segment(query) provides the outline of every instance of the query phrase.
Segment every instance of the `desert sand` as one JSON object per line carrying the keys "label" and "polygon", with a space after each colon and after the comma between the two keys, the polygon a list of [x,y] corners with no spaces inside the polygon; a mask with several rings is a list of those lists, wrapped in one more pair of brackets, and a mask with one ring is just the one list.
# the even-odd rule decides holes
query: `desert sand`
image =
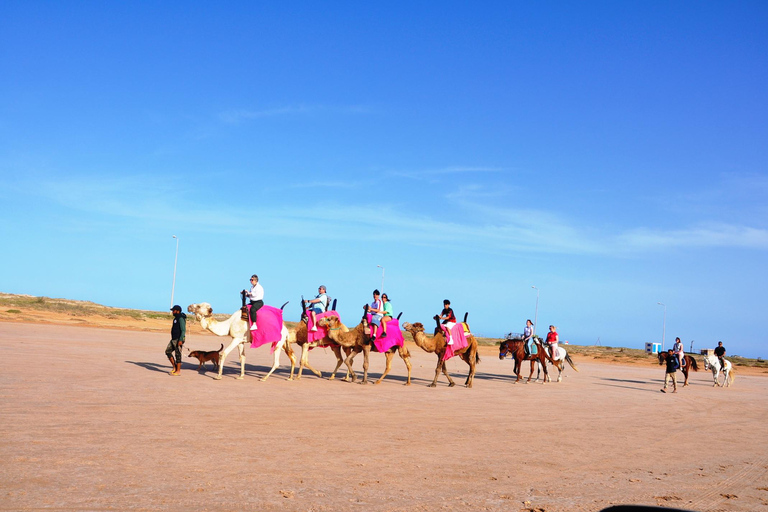
{"label": "desert sand", "polygon": [[[361,510],[390,511],[474,510],[595,511],[616,503],[659,505],[703,511],[716,510],[750,511],[768,508],[768,377],[738,374],[731,389],[713,388],[711,372],[692,373],[691,385],[675,394],[660,394],[664,370],[656,365],[612,366],[575,358],[580,373],[567,367],[563,383],[512,384],[512,360],[499,360],[493,347],[484,347],[473,389],[450,387],[442,376],[436,389],[425,386],[433,379],[436,357],[409,343],[414,365],[412,386],[405,387],[405,365],[396,358],[391,375],[378,386],[321,379],[306,372],[300,381],[288,381],[288,358],[282,355],[280,369],[266,382],[259,381],[270,365],[269,347],[247,350],[246,379],[236,380],[240,365],[232,353],[225,364],[223,381],[213,381],[214,371],[196,372],[197,361],[186,358],[181,376],[171,377],[164,351],[169,335],[159,332],[0,321],[0,351],[4,365],[0,376],[1,510],[237,510],[314,511]],[[222,340],[191,327],[186,346],[192,349],[217,350]],[[311,354],[311,364],[326,372],[334,368],[332,352],[318,349]],[[467,366],[456,357],[447,363],[454,379],[463,383]],[[376,379],[384,369],[384,356],[372,353],[371,374]]]}

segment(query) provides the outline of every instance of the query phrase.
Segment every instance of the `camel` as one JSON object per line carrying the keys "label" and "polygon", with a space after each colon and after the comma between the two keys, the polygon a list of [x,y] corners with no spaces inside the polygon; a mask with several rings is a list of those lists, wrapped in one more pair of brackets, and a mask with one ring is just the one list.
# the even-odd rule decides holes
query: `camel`
{"label": "camel", "polygon": [[[424,334],[424,325],[418,322],[411,324],[405,322],[402,328],[411,334],[415,342],[420,348],[429,353],[435,353],[437,356],[437,364],[435,372],[435,377],[429,387],[435,387],[441,371],[445,374],[449,382],[449,387],[455,386],[455,382],[451,378],[447,370],[444,358],[447,347],[446,340],[438,323],[438,328],[432,338],[429,338]],[[471,389],[477,365],[480,361],[478,350],[477,341],[472,334],[467,337],[468,346],[456,353],[469,365],[469,373],[464,386]]]}
{"label": "camel", "polygon": [[[368,330],[369,326],[364,312],[361,323],[353,329],[346,332],[341,331],[341,322],[339,318],[334,316],[326,317],[320,320],[319,324],[327,328],[329,338],[345,349],[350,349],[345,361],[352,382],[356,381],[356,375],[352,368],[354,356],[361,351],[364,353],[363,375],[362,384],[368,384],[367,376],[369,365],[369,356],[372,344]],[[386,367],[384,373],[374,384],[379,384],[386,376],[390,372],[392,360],[396,351],[405,363],[408,373],[406,386],[411,384],[411,370],[410,353],[406,347],[396,345],[385,352],[386,358]]]}
{"label": "camel", "polygon": [[[242,380],[244,376],[245,362],[245,344],[250,342],[251,336],[247,321],[241,318],[241,309],[232,314],[227,320],[220,322],[212,318],[213,309],[210,304],[204,302],[197,304],[188,305],[188,312],[193,313],[203,329],[207,330],[219,336],[229,336],[233,339],[221,354],[217,376],[213,378],[219,381],[222,377],[224,363],[228,354],[237,347],[239,352],[239,357],[241,365],[241,371],[238,380]],[[272,368],[260,381],[266,381],[279,365],[279,355],[281,350],[285,351],[291,362],[291,375],[295,367],[296,359],[288,341],[289,331],[283,322],[281,333],[281,338],[277,343],[274,352],[274,360]]]}
{"label": "camel", "polygon": [[[336,374],[344,359],[341,355],[341,351],[342,347],[336,343],[327,336],[323,339],[311,342],[307,342],[308,320],[304,312],[294,334],[293,342],[299,345],[302,349],[299,361],[299,369],[297,373],[296,380],[300,380],[304,366],[322,379],[322,372],[315,369],[309,364],[308,357],[311,348],[327,345],[333,352],[337,359],[337,364],[328,380],[334,380]],[[347,332],[350,330],[343,324],[341,324],[341,332]],[[294,380],[292,367],[289,380]],[[350,350],[345,348],[346,355],[349,355]]]}

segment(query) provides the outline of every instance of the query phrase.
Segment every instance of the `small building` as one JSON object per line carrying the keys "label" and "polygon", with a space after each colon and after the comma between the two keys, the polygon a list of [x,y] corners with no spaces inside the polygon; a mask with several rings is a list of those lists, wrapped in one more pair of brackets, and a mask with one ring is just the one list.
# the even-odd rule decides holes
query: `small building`
{"label": "small building", "polygon": [[709,348],[705,349],[701,349],[700,354],[703,355],[707,356],[714,355],[714,349],[710,349]]}
{"label": "small building", "polygon": [[653,354],[658,354],[661,350],[661,343],[658,343],[653,342],[649,343],[645,343],[645,349],[646,353]]}

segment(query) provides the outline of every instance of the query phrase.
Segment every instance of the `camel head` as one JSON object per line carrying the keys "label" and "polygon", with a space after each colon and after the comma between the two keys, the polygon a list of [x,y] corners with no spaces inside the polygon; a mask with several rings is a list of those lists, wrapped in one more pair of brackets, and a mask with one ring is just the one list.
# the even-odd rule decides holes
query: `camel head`
{"label": "camel head", "polygon": [[411,324],[407,322],[406,321],[403,325],[403,329],[413,334],[420,332],[424,332],[424,325],[418,322]]}
{"label": "camel head", "polygon": [[199,322],[203,318],[211,317],[213,312],[211,305],[208,303],[203,302],[198,304],[192,304],[188,306],[188,312],[193,313]]}
{"label": "camel head", "polygon": [[340,327],[341,323],[340,318],[335,316],[332,315],[319,319],[317,324],[328,329],[336,329]]}

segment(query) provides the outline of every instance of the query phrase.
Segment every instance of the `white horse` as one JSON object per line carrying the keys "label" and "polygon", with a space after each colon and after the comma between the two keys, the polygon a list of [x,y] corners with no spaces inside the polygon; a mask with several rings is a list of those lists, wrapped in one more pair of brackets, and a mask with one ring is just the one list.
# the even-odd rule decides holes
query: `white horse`
{"label": "white horse", "polygon": [[720,386],[728,387],[734,381],[734,375],[731,362],[724,358],[725,363],[725,367],[722,371],[724,375],[723,384],[719,384],[719,377],[721,370],[720,363],[718,357],[713,354],[705,357],[704,360],[704,365],[705,369],[711,369],[713,375],[714,383],[713,387]]}
{"label": "white horse", "polygon": [[[558,346],[555,359],[554,357],[555,366],[558,370],[558,375],[557,382],[562,382],[562,373],[565,367],[564,362],[567,362],[575,371],[579,372],[579,371],[575,364],[567,353],[566,349],[562,346]],[[538,381],[542,370],[541,363],[537,361],[537,375],[534,381]],[[544,378],[543,382],[551,382],[551,376],[547,373]]]}
{"label": "white horse", "polygon": [[[228,354],[237,347],[241,365],[239,380],[244,378],[245,358],[245,345],[250,342],[251,334],[246,321],[241,319],[241,311],[239,310],[232,314],[227,320],[219,322],[212,318],[213,311],[210,304],[204,302],[199,304],[192,304],[188,306],[188,312],[193,313],[203,329],[207,330],[219,336],[230,336],[233,340],[223,351],[220,358],[216,381],[221,379],[225,360]],[[289,332],[284,322],[281,331],[281,339],[277,342],[274,352],[274,360],[272,368],[261,380],[266,381],[279,365],[279,359],[280,351],[284,350],[291,360],[291,376],[294,370],[296,359],[288,342]]]}

